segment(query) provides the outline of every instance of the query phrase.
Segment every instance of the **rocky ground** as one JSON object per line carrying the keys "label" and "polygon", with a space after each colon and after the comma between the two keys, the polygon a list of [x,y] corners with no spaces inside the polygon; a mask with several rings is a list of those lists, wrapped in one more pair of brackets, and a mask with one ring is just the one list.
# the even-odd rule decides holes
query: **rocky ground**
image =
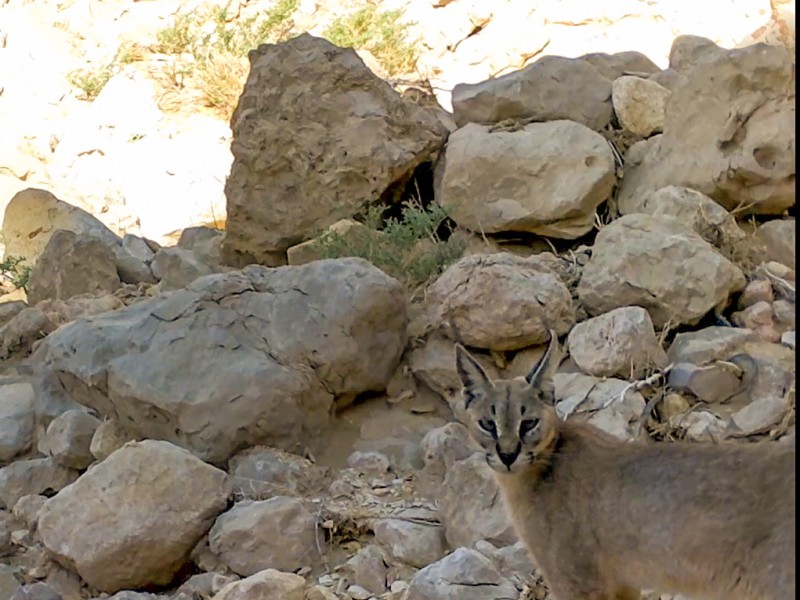
{"label": "rocky ground", "polygon": [[[150,168],[163,160],[188,162],[181,150],[208,140],[176,133],[184,146],[145,146],[126,156],[118,144],[110,154],[138,167],[128,181],[142,192],[127,225],[110,226],[107,212],[19,175],[5,207],[0,305],[0,597],[16,600],[278,600],[542,600],[548,593],[507,521],[490,471],[450,409],[458,389],[453,342],[466,343],[493,377],[523,376],[540,356],[551,327],[560,335],[565,357],[554,380],[560,417],[586,420],[622,439],[651,438],[656,443],[791,443],[795,435],[795,37],[782,37],[777,8],[765,43],[727,49],[699,36],[678,36],[662,66],[641,52],[540,57],[499,77],[464,77],[451,90],[448,107],[402,95],[371,71],[357,53],[306,33],[250,53],[249,76],[231,120],[229,158],[192,165],[202,177],[223,173],[225,228],[216,230],[189,208],[200,197],[152,182]],[[90,148],[93,134],[127,144],[144,117],[160,122],[145,80],[132,71],[113,78],[85,115],[117,115],[119,97],[134,110],[87,128],[77,127],[56,145],[71,156],[107,156]],[[511,18],[513,11],[485,22],[469,40]],[[163,236],[142,235],[144,213],[149,217]]]}

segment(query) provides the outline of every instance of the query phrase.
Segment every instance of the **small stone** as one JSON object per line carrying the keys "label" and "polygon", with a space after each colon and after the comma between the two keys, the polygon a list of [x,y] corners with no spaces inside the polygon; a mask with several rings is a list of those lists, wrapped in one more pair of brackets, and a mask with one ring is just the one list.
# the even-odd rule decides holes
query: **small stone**
{"label": "small stone", "polygon": [[103,461],[115,451],[120,448],[129,441],[132,441],[133,437],[124,431],[116,420],[108,420],[99,424],[95,430],[91,440],[89,450],[93,457],[99,461]]}
{"label": "small stone", "polygon": [[759,302],[764,302],[771,303],[774,298],[772,286],[769,280],[763,279],[756,279],[747,284],[739,299],[738,304],[740,310],[751,306]]}
{"label": "small stone", "polygon": [[369,591],[357,585],[351,585],[347,587],[347,592],[353,600],[368,600],[372,595]]}
{"label": "small stone", "polygon": [[63,466],[81,470],[89,466],[94,460],[90,447],[93,436],[100,423],[98,419],[81,409],[74,409],[67,411],[53,420],[48,426],[44,437],[40,439],[39,447],[40,451],[52,457]]}
{"label": "small stone", "polygon": [[669,421],[673,418],[684,414],[690,409],[690,405],[684,396],[678,393],[672,392],[667,393],[659,405],[659,414],[664,421]]}
{"label": "small stone", "polygon": [[347,561],[347,567],[352,573],[352,581],[357,585],[369,590],[375,594],[381,594],[386,590],[387,572],[387,567],[381,549],[375,545],[368,545],[359,550],[354,556]]}
{"label": "small stone", "polygon": [[378,475],[386,474],[390,471],[391,467],[389,460],[384,454],[377,452],[373,452],[355,451],[348,457],[347,462],[348,467],[365,474],[370,473]]}
{"label": "small stone", "polygon": [[741,388],[741,381],[734,372],[721,365],[712,365],[701,367],[692,364],[678,363],[673,365],[668,376],[668,384],[671,389],[680,392],[689,392],[701,400],[708,403],[721,402],[735,395]]}
{"label": "small stone", "polygon": [[737,312],[732,315],[733,322],[739,326],[754,329],[760,326],[767,326],[773,324],[773,312],[771,304],[765,301],[759,301],[741,311]]}
{"label": "small stone", "polygon": [[20,498],[14,506],[11,513],[19,520],[27,526],[29,530],[34,530],[38,521],[39,513],[47,500],[46,496],[35,494],[30,494]]}
{"label": "small stone", "polygon": [[274,569],[266,569],[242,580],[233,582],[225,586],[214,596],[213,600],[304,600],[305,579],[292,573],[281,572]]}
{"label": "small stone", "polygon": [[782,398],[770,397],[763,397],[754,400],[731,416],[729,428],[742,435],[752,435],[765,432],[780,421],[788,408],[786,401]]}
{"label": "small stone", "polygon": [[781,344],[790,348],[793,350],[795,349],[795,331],[786,331],[781,336]]}
{"label": "small stone", "polygon": [[670,421],[671,426],[675,427],[679,427],[685,430],[686,438],[692,441],[701,442],[717,442],[723,437],[726,425],[721,419],[712,413],[705,411],[695,411],[675,417]]}
{"label": "small stone", "polygon": [[21,586],[11,595],[9,600],[62,600],[62,596],[48,585],[42,582],[35,583]]}
{"label": "small stone", "polygon": [[793,303],[783,299],[772,302],[772,306],[775,320],[780,326],[786,330],[794,330],[796,322],[796,305]]}
{"label": "small stone", "polygon": [[397,580],[391,583],[390,590],[393,594],[399,594],[407,590],[409,586],[408,582],[401,580]]}
{"label": "small stone", "polygon": [[616,115],[621,125],[630,132],[640,136],[647,137],[655,133],[663,131],[666,101],[671,91],[654,81],[634,76],[623,76],[614,80],[612,84],[612,101]]}
{"label": "small stone", "polygon": [[374,527],[376,541],[389,549],[393,557],[397,560],[415,567],[420,568],[434,562],[443,556],[446,551],[445,535],[442,527],[438,524],[427,525],[399,519],[401,518],[379,519]]}

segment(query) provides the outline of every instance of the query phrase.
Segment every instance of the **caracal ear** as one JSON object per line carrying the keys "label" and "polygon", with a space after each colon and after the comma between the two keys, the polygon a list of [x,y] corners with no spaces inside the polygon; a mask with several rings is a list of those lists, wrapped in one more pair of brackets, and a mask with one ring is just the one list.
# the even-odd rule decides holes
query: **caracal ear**
{"label": "caracal ear", "polygon": [[[486,372],[471,354],[461,344],[455,343],[456,355],[456,368],[464,390],[468,390],[484,386],[491,386],[491,381]],[[465,403],[467,408],[471,399],[471,395],[465,394]]]}
{"label": "caracal ear", "polygon": [[558,338],[556,333],[552,328],[549,332],[550,338],[548,346],[544,354],[525,378],[532,388],[539,390],[544,400],[550,404],[554,404],[554,386],[552,377],[554,372],[558,365],[560,354],[558,344]]}

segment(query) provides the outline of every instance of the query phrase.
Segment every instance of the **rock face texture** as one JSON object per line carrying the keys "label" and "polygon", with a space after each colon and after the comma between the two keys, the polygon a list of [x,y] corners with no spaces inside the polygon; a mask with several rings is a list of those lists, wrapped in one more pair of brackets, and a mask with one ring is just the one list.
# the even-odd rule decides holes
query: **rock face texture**
{"label": "rock face texture", "polygon": [[227,224],[222,250],[227,263],[240,266],[252,262],[271,263],[289,247],[310,238],[315,232],[353,214],[386,194],[389,188],[402,182],[423,162],[430,161],[444,142],[447,130],[433,113],[403,100],[391,87],[368,69],[353,50],[339,48],[323,39],[303,34],[281,45],[263,45],[250,53],[251,72],[232,120],[234,162],[226,184]]}
{"label": "rock face texture", "polygon": [[519,119],[530,118],[537,121],[551,121],[566,119],[582,124],[594,130],[600,130],[610,122],[613,111],[611,103],[611,81],[588,61],[557,56],[547,56],[520,70],[475,84],[460,84],[454,87],[452,97],[454,115],[458,125],[462,126],[469,122],[482,123],[493,123],[512,118]]}
{"label": "rock face texture", "polygon": [[598,315],[619,307],[637,305],[647,309],[655,327],[661,327],[668,322],[693,324],[718,305],[726,300],[731,293],[745,288],[745,279],[741,269],[720,254],[683,222],[672,217],[641,214],[624,215],[601,230],[596,239],[591,259],[584,269],[577,291],[582,304],[591,315]]}
{"label": "rock face texture", "polygon": [[[501,350],[513,350],[549,340],[549,327],[564,333],[575,323],[575,312],[569,291],[547,262],[539,257],[522,258],[506,253],[490,255],[473,255],[465,257],[447,269],[428,289],[429,318],[432,324],[447,328],[455,327],[457,331],[451,333],[461,336],[464,343],[474,347]],[[486,311],[485,306],[493,306],[493,311]]]}
{"label": "rock face texture", "polygon": [[41,369],[56,373],[69,397],[108,418],[115,418],[138,436],[171,441],[214,463],[221,463],[241,448],[261,443],[302,451],[327,424],[334,397],[383,389],[397,364],[406,340],[405,302],[400,284],[360,258],[318,261],[302,267],[271,269],[254,266],[242,271],[204,277],[184,289],[135,304],[126,309],[71,323],[40,346]]}
{"label": "rock face texture", "polygon": [[585,234],[593,227],[595,210],[609,195],[616,180],[614,156],[605,139],[585,126],[572,121],[561,120],[544,123],[531,123],[516,131],[495,130],[487,126],[469,124],[453,133],[450,137],[442,160],[437,167],[437,198],[456,223],[470,230],[483,233],[526,232],[558,238],[573,239]]}
{"label": "rock face texture", "polygon": [[795,81],[793,56],[783,48],[757,44],[745,48],[727,51],[703,46],[710,55],[685,71],[686,83],[674,90],[667,101],[663,135],[654,141],[639,164],[628,169],[621,184],[618,201],[621,212],[629,212],[628,206],[644,193],[670,185],[685,186],[706,194],[728,209],[742,207],[744,214],[779,214],[795,203]]}
{"label": "rock face texture", "polygon": [[231,485],[225,472],[204,463],[186,451],[167,442],[149,441],[128,444],[48,501],[43,507],[39,521],[39,528],[45,547],[59,563],[74,570],[92,586],[107,592],[168,583],[187,559],[192,548],[212,524],[214,517],[225,508]]}

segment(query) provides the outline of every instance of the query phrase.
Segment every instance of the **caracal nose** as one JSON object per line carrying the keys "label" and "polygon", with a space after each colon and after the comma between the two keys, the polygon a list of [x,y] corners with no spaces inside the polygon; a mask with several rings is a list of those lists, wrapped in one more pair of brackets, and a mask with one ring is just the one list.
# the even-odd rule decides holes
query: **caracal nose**
{"label": "caracal nose", "polygon": [[520,446],[519,444],[510,452],[506,452],[502,450],[498,447],[497,450],[498,456],[503,464],[508,468],[513,464],[519,455],[520,451]]}

